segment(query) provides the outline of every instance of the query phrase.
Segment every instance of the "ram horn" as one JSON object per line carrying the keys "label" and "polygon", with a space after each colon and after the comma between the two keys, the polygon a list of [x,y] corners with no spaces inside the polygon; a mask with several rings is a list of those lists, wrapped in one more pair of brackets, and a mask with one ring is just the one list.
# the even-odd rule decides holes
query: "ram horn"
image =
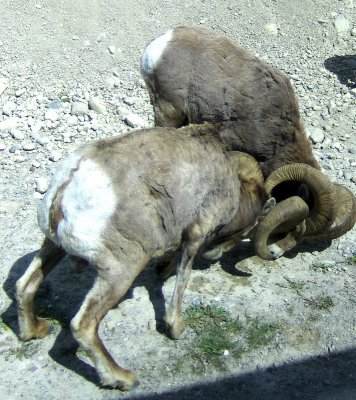
{"label": "ram horn", "polygon": [[[292,196],[278,203],[264,218],[257,226],[254,237],[254,243],[257,255],[263,259],[268,260],[272,260],[278,257],[295,246],[301,239],[304,236],[306,227],[305,221],[309,213],[309,207],[304,201],[304,200],[297,196]],[[268,246],[268,241],[270,234],[283,225],[282,231],[287,232],[286,236],[279,241]]]}
{"label": "ram horn", "polygon": [[[320,171],[306,164],[295,163],[284,166],[276,170],[267,178],[266,185],[266,191],[273,196],[274,189],[280,184],[288,181],[299,182],[307,187],[312,196],[310,201],[307,201],[309,209],[309,214],[306,218],[305,223],[305,236],[318,236],[318,234],[330,228],[334,222],[337,215],[337,195],[333,183]],[[287,192],[285,197],[291,197]]]}

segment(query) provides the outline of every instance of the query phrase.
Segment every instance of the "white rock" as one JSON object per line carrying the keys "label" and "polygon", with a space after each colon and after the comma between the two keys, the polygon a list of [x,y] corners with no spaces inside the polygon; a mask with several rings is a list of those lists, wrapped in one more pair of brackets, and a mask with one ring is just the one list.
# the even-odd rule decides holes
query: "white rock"
{"label": "white rock", "polygon": [[18,122],[18,118],[16,117],[10,117],[0,122],[0,131],[4,130],[8,130],[15,129],[17,126]]}
{"label": "white rock", "polygon": [[310,138],[314,144],[318,143],[322,143],[324,141],[325,137],[323,130],[319,127],[311,127],[309,128]]}
{"label": "white rock", "polygon": [[1,96],[8,87],[8,79],[4,78],[0,78],[0,94]]}
{"label": "white rock", "polygon": [[47,191],[49,184],[49,182],[47,178],[43,177],[39,177],[38,179],[37,177],[35,184],[36,182],[36,192],[43,194]]}
{"label": "white rock", "polygon": [[341,34],[346,32],[349,31],[350,27],[350,21],[342,14],[340,14],[335,18],[334,25],[337,32],[337,33]]}
{"label": "white rock", "polygon": [[272,23],[269,23],[265,25],[265,30],[269,33],[275,35],[279,34],[278,33],[278,28],[276,24]]}
{"label": "white rock", "polygon": [[106,33],[104,32],[100,32],[97,37],[96,41],[99,43],[103,42],[106,38]]}
{"label": "white rock", "polygon": [[53,151],[49,158],[49,160],[55,162],[59,161],[62,157],[62,153],[59,151]]}
{"label": "white rock", "polygon": [[78,118],[74,115],[72,115],[68,117],[67,123],[69,126],[73,126],[77,124],[78,122]]}
{"label": "white rock", "polygon": [[2,111],[4,115],[11,116],[11,115],[16,108],[18,106],[12,101],[7,101],[3,106]]}
{"label": "white rock", "polygon": [[88,106],[89,104],[89,108],[100,114],[102,114],[106,112],[106,107],[103,100],[97,97],[91,96],[90,95]]}
{"label": "white rock", "polygon": [[45,120],[50,120],[48,121],[54,122],[58,120],[58,112],[53,109],[48,109],[45,114]]}
{"label": "white rock", "polygon": [[86,103],[76,101],[72,103],[71,112],[72,115],[76,115],[78,116],[87,114],[89,110],[88,108],[88,104]]}
{"label": "white rock", "polygon": [[19,140],[23,140],[25,138],[25,134],[22,132],[16,129],[14,129],[11,131],[11,135],[14,139]]}
{"label": "white rock", "polygon": [[137,128],[142,127],[145,125],[145,122],[139,115],[132,113],[125,117],[125,123],[131,127],[133,128]]}
{"label": "white rock", "polygon": [[28,143],[23,144],[23,150],[28,151],[32,151],[36,149],[36,144],[32,142],[28,142]]}
{"label": "white rock", "polygon": [[15,96],[18,97],[22,96],[26,91],[26,89],[24,88],[20,89],[19,89],[15,91]]}
{"label": "white rock", "polygon": [[7,146],[6,147],[5,143],[0,143],[0,151],[1,151],[5,150]]}

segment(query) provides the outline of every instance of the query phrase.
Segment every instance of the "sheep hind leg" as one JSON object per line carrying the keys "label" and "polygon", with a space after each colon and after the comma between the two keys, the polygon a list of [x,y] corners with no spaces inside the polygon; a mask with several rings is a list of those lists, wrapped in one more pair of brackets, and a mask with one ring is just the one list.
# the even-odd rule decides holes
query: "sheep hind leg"
{"label": "sheep hind leg", "polygon": [[47,335],[49,326],[47,321],[36,317],[34,309],[34,297],[40,285],[44,278],[57,264],[67,253],[47,238],[44,241],[40,250],[31,263],[22,277],[16,283],[16,293],[18,310],[19,332],[20,339],[27,340],[34,338],[41,338]]}
{"label": "sheep hind leg", "polygon": [[193,224],[188,229],[186,233],[187,239],[183,244],[181,257],[177,269],[175,286],[172,298],[169,306],[166,312],[165,320],[167,335],[173,339],[178,339],[183,332],[185,327],[181,312],[183,298],[186,287],[188,283],[192,268],[194,258],[205,237],[202,228],[197,224]]}
{"label": "sheep hind leg", "polygon": [[88,293],[80,309],[71,322],[71,329],[74,337],[85,351],[93,362],[100,379],[102,386],[116,387],[122,390],[128,390],[138,383],[134,373],[121,367],[116,363],[103,344],[98,333],[99,324],[104,317],[111,308],[116,305],[125,294],[138,274],[146,263],[142,263],[135,268],[128,267],[120,263],[112,256],[105,255],[101,257],[102,262],[98,263],[98,274],[94,286]]}

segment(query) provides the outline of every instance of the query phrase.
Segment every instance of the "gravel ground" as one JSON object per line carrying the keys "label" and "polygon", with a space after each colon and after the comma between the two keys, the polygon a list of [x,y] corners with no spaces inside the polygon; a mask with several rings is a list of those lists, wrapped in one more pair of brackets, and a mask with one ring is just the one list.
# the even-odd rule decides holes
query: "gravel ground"
{"label": "gravel ground", "polygon": [[[305,0],[301,3],[289,0],[243,0],[237,1],[209,0],[187,0],[183,2],[140,0],[133,2],[118,0],[86,1],[2,0],[0,31],[0,242],[2,257],[0,263],[0,398],[5,399],[86,399],[107,400],[123,398],[166,399],[345,399],[356,399],[356,323],[355,264],[350,261],[355,254],[355,229],[332,243],[306,243],[290,254],[274,262],[264,262],[254,256],[248,243],[228,254],[218,263],[208,266],[204,260],[197,260],[185,298],[185,307],[203,305],[223,307],[242,322],[257,319],[279,327],[271,342],[245,352],[238,358],[228,354],[222,355],[223,370],[205,361],[199,366],[193,357],[195,342],[194,332],[188,328],[181,341],[173,342],[161,333],[162,299],[172,292],[174,277],[162,284],[149,267],[137,280],[127,297],[101,323],[101,335],[114,357],[125,367],[137,371],[141,385],[130,394],[99,388],[95,372],[81,351],[75,359],[75,345],[67,326],[94,279],[94,271],[77,275],[65,260],[42,285],[38,295],[37,309],[54,323],[51,333],[44,339],[24,344],[17,339],[16,310],[14,300],[14,283],[23,272],[40,246],[42,235],[36,225],[36,208],[59,161],[81,143],[106,136],[117,135],[137,127],[153,125],[153,116],[145,86],[139,71],[139,60],[143,49],[150,40],[167,29],[179,25],[201,25],[230,37],[287,74],[293,82],[300,102],[301,113],[320,163],[329,177],[355,191],[356,183],[356,30],[352,0]],[[321,307],[320,299],[329,301]]]}

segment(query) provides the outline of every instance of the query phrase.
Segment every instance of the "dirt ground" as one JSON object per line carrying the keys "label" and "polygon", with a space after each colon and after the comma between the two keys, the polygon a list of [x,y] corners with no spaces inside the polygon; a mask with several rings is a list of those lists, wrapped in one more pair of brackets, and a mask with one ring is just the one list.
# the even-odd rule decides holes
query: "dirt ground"
{"label": "dirt ground", "polygon": [[[288,0],[187,0],[182,2],[143,0],[132,2],[117,0],[60,1],[2,0],[0,7],[0,246],[0,399],[84,399],[89,400],[138,399],[285,399],[350,400],[356,398],[356,356],[355,229],[333,242],[304,243],[277,261],[267,262],[255,257],[249,243],[245,242],[214,264],[198,257],[184,300],[185,310],[226,310],[225,319],[241,323],[234,334],[232,351],[225,347],[211,358],[202,350],[200,338],[193,326],[188,326],[181,340],[172,342],[162,331],[164,300],[173,292],[174,276],[162,283],[149,266],[138,278],[124,300],[106,316],[100,327],[100,334],[115,359],[124,367],[136,372],[141,384],[129,394],[102,388],[88,359],[77,347],[67,325],[96,277],[93,269],[77,274],[66,260],[42,283],[36,301],[36,308],[41,316],[51,320],[51,333],[44,339],[23,343],[17,337],[18,331],[14,284],[23,273],[41,244],[42,235],[37,226],[36,209],[42,195],[38,185],[49,180],[59,160],[83,142],[131,130],[127,123],[130,113],[140,118],[142,127],[153,125],[152,109],[139,68],[140,55],[149,41],[167,29],[180,25],[199,25],[228,36],[291,77],[299,99],[302,118],[309,133],[323,135],[314,141],[314,150],[327,176],[355,191],[356,185],[356,39],[353,0],[306,0],[299,2]],[[88,112],[74,119],[69,110],[74,102],[87,102],[90,96],[99,97],[106,108],[103,113]],[[260,336],[253,342],[251,338],[256,331]]]}

